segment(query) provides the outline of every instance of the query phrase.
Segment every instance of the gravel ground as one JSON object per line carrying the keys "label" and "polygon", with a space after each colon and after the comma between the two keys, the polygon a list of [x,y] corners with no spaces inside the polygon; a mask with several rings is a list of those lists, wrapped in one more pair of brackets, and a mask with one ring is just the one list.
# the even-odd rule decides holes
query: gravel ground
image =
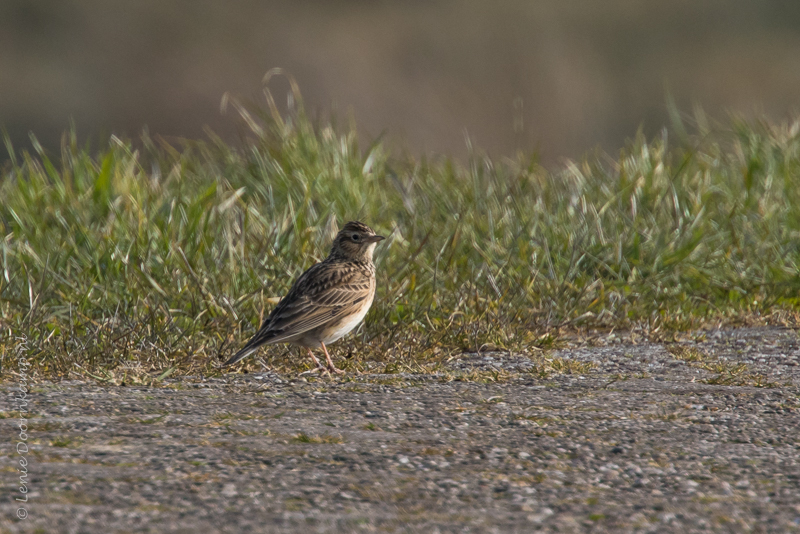
{"label": "gravel ground", "polygon": [[[562,374],[545,377],[530,372],[530,359],[515,354],[466,354],[450,363],[454,369],[472,373],[474,381],[448,381],[453,375],[367,375],[330,379],[307,379],[263,373],[206,380],[182,378],[158,388],[110,387],[77,381],[39,384],[30,399],[31,417],[28,422],[29,517],[16,520],[19,455],[14,450],[19,429],[12,401],[15,385],[4,381],[4,435],[8,436],[2,463],[4,492],[0,532],[85,533],[140,532],[425,532],[800,532],[800,341],[795,330],[764,328],[707,332],[669,345],[640,342],[628,335],[583,340],[547,356],[594,364],[584,375]],[[511,371],[510,378],[491,382],[496,371]]]}

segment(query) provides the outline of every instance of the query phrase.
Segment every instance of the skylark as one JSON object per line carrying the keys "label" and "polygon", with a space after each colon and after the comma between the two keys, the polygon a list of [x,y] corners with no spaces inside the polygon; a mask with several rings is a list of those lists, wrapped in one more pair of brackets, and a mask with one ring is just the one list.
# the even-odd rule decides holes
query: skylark
{"label": "skylark", "polygon": [[322,348],[326,358],[328,371],[336,373],[344,373],[335,367],[326,347],[351,331],[362,321],[372,304],[376,288],[375,269],[372,259],[376,244],[384,239],[363,223],[352,221],[347,223],[335,238],[329,256],[323,261],[312,266],[295,281],[288,293],[275,307],[257,332],[244,347],[224,364],[231,365],[250,355],[263,344],[289,343],[306,348],[317,368],[325,370],[311,349]]}

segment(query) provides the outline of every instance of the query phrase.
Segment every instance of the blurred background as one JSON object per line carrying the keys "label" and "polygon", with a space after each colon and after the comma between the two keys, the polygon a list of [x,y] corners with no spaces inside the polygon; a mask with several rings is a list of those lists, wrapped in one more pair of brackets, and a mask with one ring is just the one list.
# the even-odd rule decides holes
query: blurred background
{"label": "blurred background", "polygon": [[[729,0],[646,2],[634,0],[577,1],[561,0],[407,1],[326,0],[322,1],[204,0],[1,0],[0,5],[0,122],[17,148],[30,148],[29,132],[35,133],[46,148],[58,150],[60,136],[74,120],[80,138],[96,141],[112,133],[136,138],[146,125],[153,136],[203,138],[205,125],[234,142],[239,124],[232,109],[221,115],[219,103],[224,92],[262,103],[261,78],[272,67],[282,67],[296,77],[311,113],[347,120],[352,115],[365,141],[382,134],[394,148],[419,154],[444,153],[460,157],[467,153],[465,135],[492,155],[511,155],[518,149],[538,151],[546,164],[577,156],[596,147],[613,153],[641,127],[650,136],[668,124],[667,93],[687,113],[697,103],[712,117],[724,119],[729,112],[780,119],[797,110],[800,103],[800,1]],[[288,85],[283,79],[270,87],[284,102]]]}

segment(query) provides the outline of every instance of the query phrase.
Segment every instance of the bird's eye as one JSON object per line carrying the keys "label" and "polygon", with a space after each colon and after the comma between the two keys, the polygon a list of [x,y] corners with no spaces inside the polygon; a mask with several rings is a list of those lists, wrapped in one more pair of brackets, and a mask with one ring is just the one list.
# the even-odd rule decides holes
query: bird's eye
{"label": "bird's eye", "polygon": [[355,233],[353,235],[352,233],[351,239],[356,242],[358,242],[360,239],[360,235]]}

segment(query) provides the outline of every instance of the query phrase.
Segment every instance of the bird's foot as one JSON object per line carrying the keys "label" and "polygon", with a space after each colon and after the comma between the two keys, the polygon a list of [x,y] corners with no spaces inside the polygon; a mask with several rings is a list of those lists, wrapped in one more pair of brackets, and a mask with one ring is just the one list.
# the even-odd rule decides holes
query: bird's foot
{"label": "bird's foot", "polygon": [[327,368],[329,372],[339,374],[344,374],[345,371],[336,368],[324,343],[321,343],[321,346],[324,352],[326,358]]}
{"label": "bird's foot", "polygon": [[331,365],[326,369],[331,373],[340,374],[345,374],[345,371],[337,368],[335,366]]}

